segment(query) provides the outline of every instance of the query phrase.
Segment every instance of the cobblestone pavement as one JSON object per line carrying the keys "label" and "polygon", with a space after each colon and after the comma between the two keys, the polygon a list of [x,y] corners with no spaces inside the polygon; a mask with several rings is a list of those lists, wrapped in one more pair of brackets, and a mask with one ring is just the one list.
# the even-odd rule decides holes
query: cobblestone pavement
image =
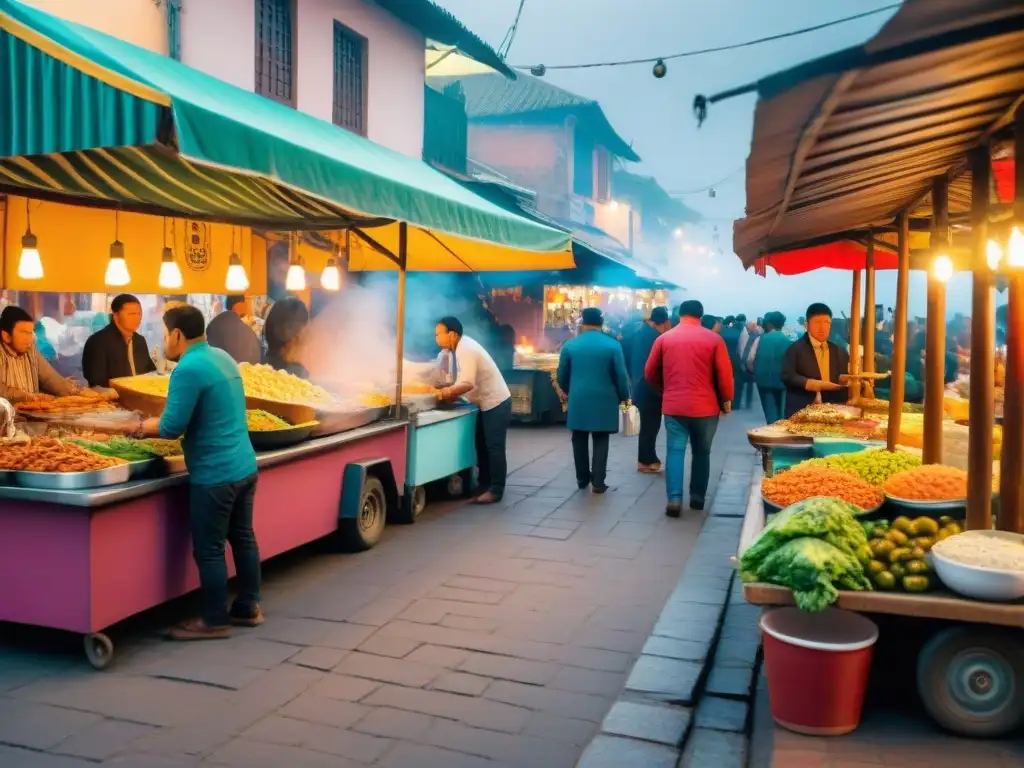
{"label": "cobblestone pavement", "polygon": [[[172,644],[159,639],[159,629],[182,614],[182,605],[147,618],[117,637],[119,657],[110,671],[95,673],[70,644],[54,651],[51,639],[31,638],[0,645],[0,767],[239,765],[417,768],[490,766],[571,767],[611,706],[681,572],[702,521],[694,512],[676,520],[665,519],[663,479],[635,473],[635,439],[613,438],[608,493],[602,496],[576,490],[565,429],[523,429],[510,433],[510,486],[500,508],[435,503],[415,526],[390,528],[376,550],[358,555],[335,555],[318,546],[268,570],[265,587],[266,624],[222,642]],[[723,420],[716,444],[712,477],[717,478],[729,458],[750,460],[744,434],[754,418],[748,411]]]}
{"label": "cobblestone pavement", "polygon": [[880,766],[908,768],[1000,768],[1020,768],[1024,763],[1024,737],[992,741],[964,739],[945,733],[934,725],[910,694],[878,692],[866,704],[862,723],[854,733],[837,738],[816,738],[797,735],[775,725],[771,717],[765,680],[761,678],[755,708],[749,768],[876,768]]}

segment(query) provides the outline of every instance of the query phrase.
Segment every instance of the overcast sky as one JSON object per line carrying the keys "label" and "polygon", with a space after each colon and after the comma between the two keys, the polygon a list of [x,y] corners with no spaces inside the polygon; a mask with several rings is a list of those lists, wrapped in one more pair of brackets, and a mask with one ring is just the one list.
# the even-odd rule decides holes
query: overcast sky
{"label": "overcast sky", "polygon": [[[837,311],[849,309],[850,274],[822,271],[799,277],[770,276],[767,280],[743,272],[731,250],[731,221],[743,214],[745,196],[743,168],[750,145],[754,96],[741,97],[712,106],[707,122],[699,130],[691,110],[694,95],[718,92],[870,38],[892,11],[817,32],[740,50],[669,61],[667,77],[655,80],[648,65],[548,72],[550,82],[600,102],[616,130],[633,145],[643,161],[632,170],[656,177],[664,188],[673,191],[699,189],[728,176],[711,200],[706,192],[681,198],[708,218],[708,229],[692,236],[710,240],[710,226],[718,223],[725,255],[691,264],[680,253],[674,276],[714,314],[758,314],[778,308],[795,318],[810,301],[827,301]],[[511,65],[567,64],[649,57],[740,42],[813,25],[888,5],[885,0],[572,0],[527,0],[509,57]],[[520,0],[437,0],[477,33],[497,48],[514,17]],[[970,313],[970,278],[957,276],[950,284],[948,311]],[[911,288],[910,316],[925,314],[925,276],[915,273]],[[879,303],[892,304],[895,293],[895,276],[880,274],[877,292]]]}

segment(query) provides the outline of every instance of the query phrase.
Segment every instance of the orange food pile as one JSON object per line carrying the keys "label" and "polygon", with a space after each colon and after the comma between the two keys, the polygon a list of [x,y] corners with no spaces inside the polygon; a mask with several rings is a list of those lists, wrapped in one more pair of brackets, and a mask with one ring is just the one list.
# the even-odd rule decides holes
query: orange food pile
{"label": "orange food pile", "polygon": [[76,472],[100,470],[123,464],[123,460],[99,455],[73,444],[49,437],[38,437],[26,443],[14,443],[0,444],[0,469],[19,471],[54,472]]}
{"label": "orange food pile", "polygon": [[882,487],[891,496],[903,499],[923,501],[943,501],[964,499],[967,494],[967,472],[954,467],[935,464],[921,466],[892,475]]}
{"label": "orange food pile", "polygon": [[116,394],[107,395],[98,393],[85,392],[80,394],[61,397],[39,397],[19,403],[16,407],[19,412],[52,413],[64,411],[93,410],[109,410],[114,408],[110,401],[117,398]]}
{"label": "orange food pile", "polygon": [[879,506],[884,500],[884,495],[880,489],[866,482],[853,473],[825,466],[807,466],[792,469],[762,480],[762,496],[776,506],[785,507],[808,498],[820,496],[838,498],[865,509],[872,509]]}

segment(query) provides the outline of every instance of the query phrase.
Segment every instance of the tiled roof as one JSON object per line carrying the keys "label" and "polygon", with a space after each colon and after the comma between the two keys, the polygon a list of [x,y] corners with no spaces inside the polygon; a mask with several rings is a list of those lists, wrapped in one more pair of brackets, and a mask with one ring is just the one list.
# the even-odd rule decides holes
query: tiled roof
{"label": "tiled roof", "polygon": [[635,163],[640,159],[633,149],[614,129],[597,101],[580,96],[536,77],[520,73],[515,81],[493,74],[483,74],[460,77],[427,77],[428,85],[439,89],[456,80],[460,83],[466,98],[467,115],[471,121],[531,119],[561,119],[571,115],[576,117],[580,125],[615,156]]}

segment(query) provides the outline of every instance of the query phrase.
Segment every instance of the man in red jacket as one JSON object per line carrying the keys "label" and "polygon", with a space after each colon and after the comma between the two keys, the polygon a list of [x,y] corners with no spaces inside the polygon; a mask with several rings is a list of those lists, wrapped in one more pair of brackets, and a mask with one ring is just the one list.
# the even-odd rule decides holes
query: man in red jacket
{"label": "man in red jacket", "polygon": [[668,499],[666,515],[679,518],[681,512],[684,480],[684,460],[687,443],[691,443],[690,509],[703,510],[710,474],[710,453],[720,414],[729,412],[734,394],[733,372],[725,342],[721,336],[701,326],[700,321],[704,313],[701,302],[689,299],[679,307],[680,325],[657,338],[645,368],[645,379],[656,392],[661,392],[667,437],[666,486]]}

